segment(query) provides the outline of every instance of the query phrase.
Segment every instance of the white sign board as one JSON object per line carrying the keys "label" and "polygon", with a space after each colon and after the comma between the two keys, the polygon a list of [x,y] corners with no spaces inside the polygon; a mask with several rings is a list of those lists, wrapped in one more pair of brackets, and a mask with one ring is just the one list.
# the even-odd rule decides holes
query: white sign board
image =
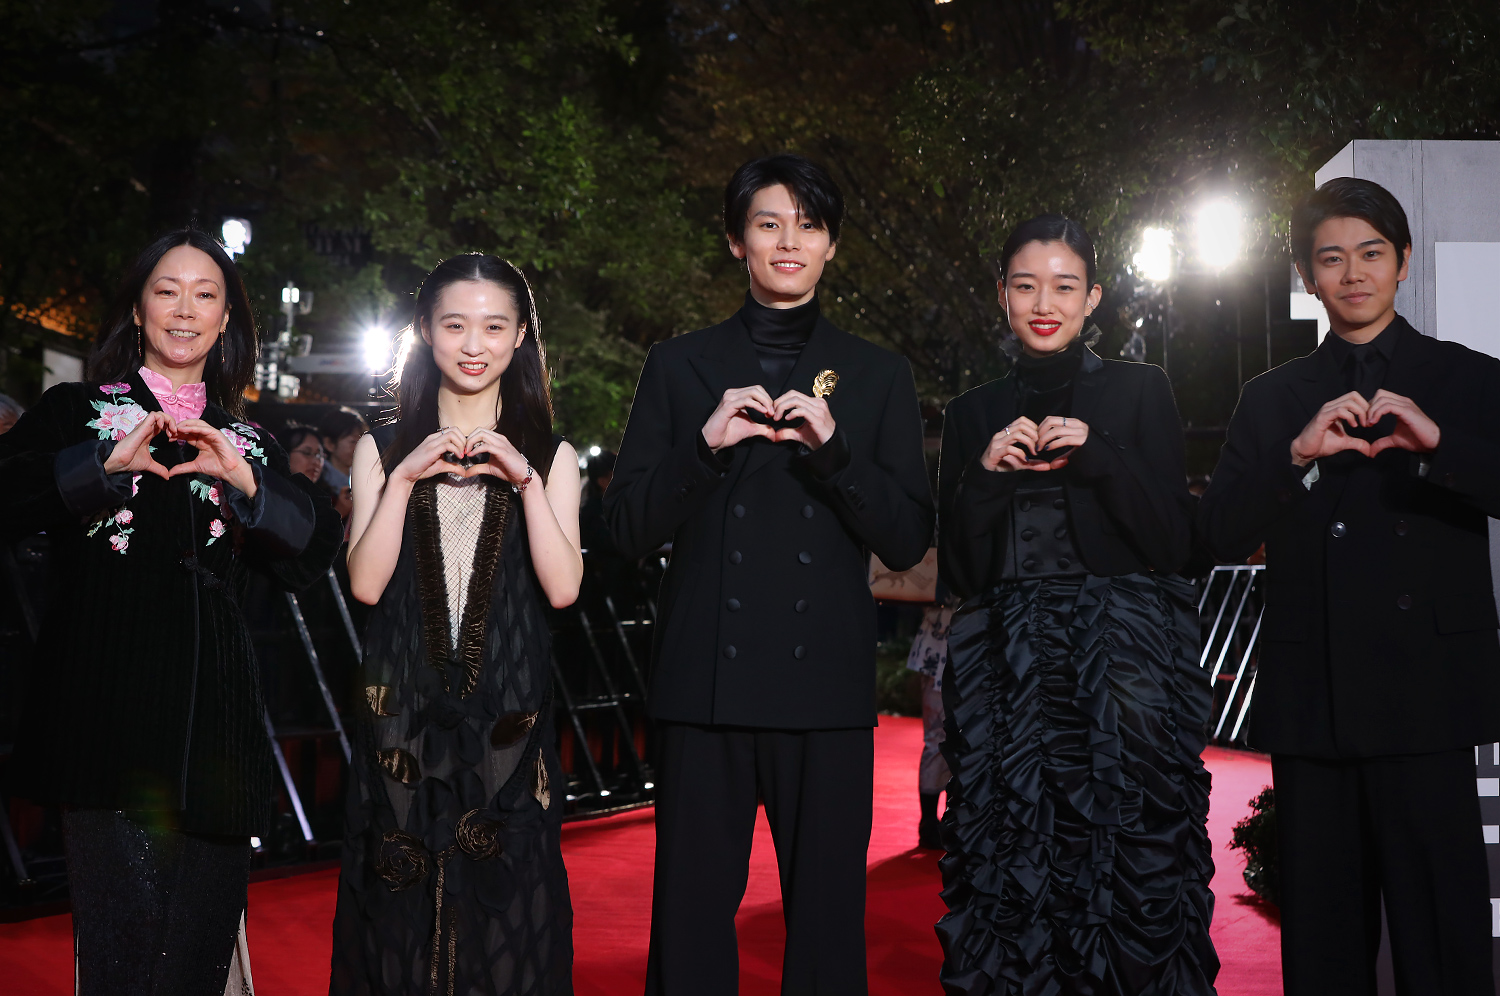
{"label": "white sign board", "polygon": [[1500,357],[1500,325],[1493,300],[1493,289],[1500,274],[1500,242],[1436,242],[1435,249],[1437,328],[1433,331],[1438,338],[1459,342],[1476,350]]}

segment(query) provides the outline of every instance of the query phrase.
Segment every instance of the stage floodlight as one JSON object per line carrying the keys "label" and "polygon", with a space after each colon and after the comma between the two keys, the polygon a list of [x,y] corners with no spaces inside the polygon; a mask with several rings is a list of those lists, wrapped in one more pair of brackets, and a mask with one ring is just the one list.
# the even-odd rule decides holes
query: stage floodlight
{"label": "stage floodlight", "polygon": [[362,335],[362,349],[365,365],[373,375],[382,373],[390,368],[392,356],[390,332],[378,327],[372,327],[365,330]]}
{"label": "stage floodlight", "polygon": [[1201,261],[1209,268],[1216,271],[1222,271],[1239,259],[1243,251],[1244,231],[1244,220],[1241,211],[1233,201],[1223,198],[1207,201],[1200,207],[1196,217],[1196,250]]}
{"label": "stage floodlight", "polygon": [[1164,283],[1172,278],[1175,256],[1175,240],[1171,231],[1163,228],[1149,227],[1142,231],[1140,250],[1134,254],[1133,262],[1136,272],[1146,280],[1156,283]]}
{"label": "stage floodlight", "polygon": [[230,217],[224,219],[221,228],[222,242],[231,259],[240,254],[244,253],[252,237],[252,229],[249,221],[242,218]]}

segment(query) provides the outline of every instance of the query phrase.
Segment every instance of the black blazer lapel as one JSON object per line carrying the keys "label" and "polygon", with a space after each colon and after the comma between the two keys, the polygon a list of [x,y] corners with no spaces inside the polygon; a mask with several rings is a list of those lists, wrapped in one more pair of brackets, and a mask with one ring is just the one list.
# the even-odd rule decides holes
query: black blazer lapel
{"label": "black blazer lapel", "polygon": [[1414,400],[1418,398],[1429,399],[1434,376],[1440,371],[1434,361],[1433,341],[1413,328],[1406,320],[1398,315],[1394,321],[1392,331],[1397,332],[1397,340],[1383,385],[1384,389]]}
{"label": "black blazer lapel", "polygon": [[1104,361],[1085,345],[1078,374],[1075,378],[1071,408],[1071,415],[1092,428],[1097,420],[1103,398],[1106,378]]}

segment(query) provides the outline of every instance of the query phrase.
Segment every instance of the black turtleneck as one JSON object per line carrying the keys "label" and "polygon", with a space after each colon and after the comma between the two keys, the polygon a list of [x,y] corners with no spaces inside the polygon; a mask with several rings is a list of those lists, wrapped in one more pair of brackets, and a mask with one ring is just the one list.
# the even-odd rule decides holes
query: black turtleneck
{"label": "black turtleneck", "polygon": [[1016,371],[1022,415],[1039,424],[1044,418],[1055,415],[1069,415],[1072,404],[1074,379],[1082,363],[1084,347],[1080,339],[1076,339],[1059,353],[1043,357],[1032,357],[1023,353],[1016,358]]}
{"label": "black turtleneck", "polygon": [[773,397],[780,394],[813,330],[820,313],[817,296],[802,305],[786,309],[769,308],[759,303],[747,292],[744,305],[739,313],[757,353],[766,381],[765,385]]}

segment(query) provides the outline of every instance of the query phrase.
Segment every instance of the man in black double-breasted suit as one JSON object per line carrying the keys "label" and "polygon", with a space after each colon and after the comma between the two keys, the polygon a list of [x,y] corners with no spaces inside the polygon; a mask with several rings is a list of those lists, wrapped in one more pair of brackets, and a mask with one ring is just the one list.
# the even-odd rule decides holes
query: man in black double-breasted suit
{"label": "man in black double-breasted suit", "polygon": [[1305,282],[1327,307],[1333,330],[1317,350],[1247,383],[1198,521],[1202,536],[1219,559],[1239,561],[1266,543],[1265,605],[1250,741],[1272,754],[1281,847],[1282,939],[1285,989],[1288,994],[1373,993],[1383,896],[1399,992],[1493,996],[1488,879],[1476,792],[1473,745],[1500,741],[1500,650],[1487,535],[1487,515],[1500,515],[1500,360],[1422,335],[1393,311],[1396,286],[1404,278],[1411,241],[1404,211],[1389,193],[1371,182],[1346,178],[1325,183],[1293,217],[1293,245]]}
{"label": "man in black double-breasted suit", "polygon": [[932,538],[934,513],[922,452],[922,427],[911,373],[905,360],[835,328],[818,314],[816,281],[835,250],[842,203],[826,173],[799,157],[775,156],[741,166],[726,193],[726,227],[732,250],[748,264],[752,288],[741,311],[725,323],[655,345],[646,361],[605,504],[614,538],[626,556],[641,556],[671,541],[671,562],[660,594],[650,711],[664,725],[657,783],[657,849],[648,993],[733,994],[738,972],[734,917],[745,887],[758,798],[764,801],[778,852],[787,930],[783,993],[865,993],[864,878],[872,805],[875,613],[866,578],[867,550],[898,570],[920,562]]}

